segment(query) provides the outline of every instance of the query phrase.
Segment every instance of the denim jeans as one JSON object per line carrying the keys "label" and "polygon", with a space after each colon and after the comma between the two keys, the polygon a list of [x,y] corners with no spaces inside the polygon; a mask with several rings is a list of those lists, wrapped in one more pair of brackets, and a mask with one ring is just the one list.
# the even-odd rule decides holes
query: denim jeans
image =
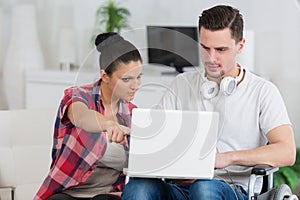
{"label": "denim jeans", "polygon": [[120,200],[122,199],[118,196],[117,196],[110,194],[100,194],[95,196],[91,198],[76,198],[66,194],[62,193],[58,193],[53,195],[50,197],[46,199],[49,200]]}
{"label": "denim jeans", "polygon": [[133,178],[132,177],[128,183],[125,186],[124,190],[122,194],[122,200],[186,200],[245,200],[249,199],[246,191],[242,187],[238,186],[233,187],[228,184],[215,179],[209,180],[196,180],[193,184],[182,186],[175,183],[162,181],[161,179],[134,178]]}

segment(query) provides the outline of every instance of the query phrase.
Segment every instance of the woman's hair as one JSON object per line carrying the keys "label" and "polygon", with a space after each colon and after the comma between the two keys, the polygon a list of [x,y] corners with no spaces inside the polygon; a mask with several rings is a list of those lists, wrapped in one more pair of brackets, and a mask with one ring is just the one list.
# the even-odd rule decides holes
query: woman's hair
{"label": "woman's hair", "polygon": [[239,10],[238,10],[230,6],[223,5],[219,5],[203,11],[201,16],[199,18],[199,32],[202,27],[209,30],[213,31],[222,30],[226,28],[230,28],[232,38],[234,39],[236,43],[242,40],[243,36],[243,18],[241,14],[240,15]]}
{"label": "woman's hair", "polygon": [[133,44],[126,40],[117,33],[113,32],[109,32],[107,33],[103,33],[98,35],[95,41],[95,45],[97,49],[100,53],[99,59],[100,69],[103,69],[109,75],[111,75],[115,70],[116,72],[118,64],[123,63],[127,64],[128,63],[132,61],[138,61],[142,62],[142,59],[140,54],[136,47]]}

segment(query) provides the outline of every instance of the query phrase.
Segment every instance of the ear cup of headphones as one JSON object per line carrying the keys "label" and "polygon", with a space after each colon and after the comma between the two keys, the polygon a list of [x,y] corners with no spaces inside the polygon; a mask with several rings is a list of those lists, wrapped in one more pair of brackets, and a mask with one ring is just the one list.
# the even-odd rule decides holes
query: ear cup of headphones
{"label": "ear cup of headphones", "polygon": [[201,78],[202,76],[203,83],[200,89],[202,94],[205,99],[210,99],[218,95],[219,90],[224,94],[228,96],[235,92],[238,82],[240,82],[242,79],[244,74],[244,70],[241,66],[240,68],[240,72],[238,76],[234,78],[229,76],[225,77],[221,80],[220,87],[220,89],[217,83],[209,80],[204,76],[205,72],[201,73]]}
{"label": "ear cup of headphones", "polygon": [[212,81],[206,80],[202,85],[200,89],[201,91],[202,96],[206,99],[210,99],[214,97],[218,94],[219,90],[219,87],[217,83]]}
{"label": "ear cup of headphones", "polygon": [[237,84],[237,79],[232,77],[224,77],[221,82],[220,85],[220,89],[224,94],[228,96],[232,94],[236,90]]}

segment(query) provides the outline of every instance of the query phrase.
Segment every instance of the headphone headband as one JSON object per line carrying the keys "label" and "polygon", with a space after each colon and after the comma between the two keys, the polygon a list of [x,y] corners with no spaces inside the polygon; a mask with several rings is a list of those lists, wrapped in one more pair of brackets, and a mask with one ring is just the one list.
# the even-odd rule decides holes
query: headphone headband
{"label": "headphone headband", "polygon": [[240,65],[239,68],[240,66],[240,71],[237,77],[236,78],[238,84],[242,79],[244,75],[244,70]]}

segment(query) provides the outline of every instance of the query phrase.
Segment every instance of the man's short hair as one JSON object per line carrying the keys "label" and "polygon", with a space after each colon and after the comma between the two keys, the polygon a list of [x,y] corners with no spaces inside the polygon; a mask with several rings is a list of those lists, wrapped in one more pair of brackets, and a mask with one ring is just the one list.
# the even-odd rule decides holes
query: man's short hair
{"label": "man's short hair", "polygon": [[238,9],[225,5],[219,5],[203,11],[201,15],[200,17],[199,15],[199,33],[202,27],[211,31],[224,30],[222,29],[228,28],[230,29],[232,38],[236,41],[236,43],[242,40],[243,36],[243,18]]}

